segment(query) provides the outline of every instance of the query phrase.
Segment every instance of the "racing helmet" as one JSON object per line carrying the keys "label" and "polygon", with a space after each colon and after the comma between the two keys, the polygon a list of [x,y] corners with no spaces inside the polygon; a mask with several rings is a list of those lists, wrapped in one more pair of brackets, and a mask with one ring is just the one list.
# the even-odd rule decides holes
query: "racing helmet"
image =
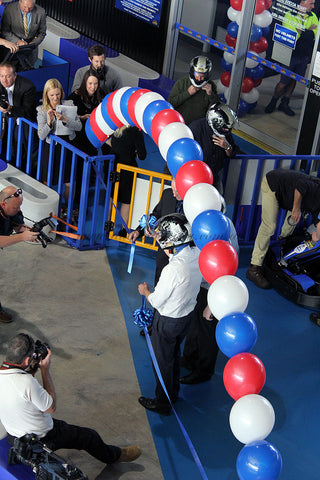
{"label": "racing helmet", "polygon": [[186,218],[183,214],[173,213],[174,214],[169,214],[162,217],[158,220],[158,225],[157,232],[159,235],[159,239],[157,240],[161,249],[171,248],[176,247],[187,244],[192,242],[191,227]]}
{"label": "racing helmet", "polygon": [[237,115],[230,107],[223,103],[216,103],[211,106],[207,112],[206,116],[207,122],[210,127],[213,131],[215,135],[220,136],[224,136],[231,131],[233,127],[238,121]]}
{"label": "racing helmet", "polygon": [[[193,86],[200,88],[205,85],[208,81],[210,77],[213,65],[210,59],[204,56],[197,56],[192,59],[190,63],[189,78]],[[195,73],[204,75],[204,80],[196,80]]]}

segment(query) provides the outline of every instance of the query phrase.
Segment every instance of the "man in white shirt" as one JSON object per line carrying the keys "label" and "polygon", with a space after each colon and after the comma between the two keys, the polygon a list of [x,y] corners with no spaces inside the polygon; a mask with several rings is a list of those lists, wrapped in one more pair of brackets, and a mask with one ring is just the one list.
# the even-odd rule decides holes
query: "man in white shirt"
{"label": "man in white shirt", "polygon": [[[198,264],[199,250],[195,247],[189,246],[192,242],[191,227],[184,215],[180,214],[173,214],[163,217],[159,220],[157,241],[160,247],[165,251],[169,258],[169,264],[163,268],[158,282],[152,294],[146,283],[139,284],[138,289],[140,294],[145,296],[151,305],[156,309],[153,322],[152,341],[153,348],[167,392],[172,403],[177,400],[180,388],[179,379],[180,346],[187,332],[202,278]],[[139,403],[147,409],[168,416],[171,412],[171,406],[158,378],[156,376],[156,383],[155,398],[139,397]]]}
{"label": "man in white shirt", "polygon": [[47,356],[39,362],[43,387],[39,384],[33,374],[28,372],[30,365],[36,356],[34,340],[28,334],[20,333],[10,340],[5,360],[0,368],[0,419],[8,435],[8,441],[12,446],[16,437],[20,438],[27,434],[35,433],[48,448],[54,451],[62,448],[84,450],[99,460],[107,464],[132,461],[139,457],[141,453],[140,447],[132,446],[122,448],[112,445],[105,444],[98,433],[92,429],[68,424],[62,420],[52,419],[51,415],[56,409],[56,396],[53,382],[50,373],[51,352],[49,348]]}

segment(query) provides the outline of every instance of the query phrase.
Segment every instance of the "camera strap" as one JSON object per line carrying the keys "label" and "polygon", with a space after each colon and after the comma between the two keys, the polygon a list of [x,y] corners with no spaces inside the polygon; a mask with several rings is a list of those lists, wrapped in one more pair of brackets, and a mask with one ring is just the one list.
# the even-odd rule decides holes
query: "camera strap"
{"label": "camera strap", "polygon": [[22,370],[23,371],[25,370],[20,367],[20,366],[6,362],[3,362],[0,368],[0,370],[18,369]]}

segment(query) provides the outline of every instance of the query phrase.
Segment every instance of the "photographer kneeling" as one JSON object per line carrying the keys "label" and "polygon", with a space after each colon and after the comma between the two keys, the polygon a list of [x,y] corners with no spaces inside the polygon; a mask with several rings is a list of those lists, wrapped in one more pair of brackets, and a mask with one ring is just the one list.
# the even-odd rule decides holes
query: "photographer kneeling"
{"label": "photographer kneeling", "polygon": [[[0,193],[0,248],[3,248],[19,242],[26,241],[37,242],[38,232],[32,232],[29,227],[25,225],[23,215],[20,209],[23,201],[22,190],[12,186],[7,186]],[[3,310],[0,302],[0,322],[8,323],[12,321],[12,316]],[[11,235],[14,231],[17,235]]]}
{"label": "photographer kneeling", "polygon": [[[27,434],[34,434],[50,449],[54,451],[64,448],[69,449],[85,450],[94,457],[107,464],[118,462],[131,462],[140,456],[141,452],[140,448],[136,446],[120,447],[105,444],[98,433],[92,429],[68,424],[61,420],[53,419],[51,415],[56,409],[56,395],[50,372],[51,352],[48,346],[37,342],[36,347],[33,339],[27,334],[21,333],[13,337],[9,343],[6,359],[0,368],[0,419],[8,435],[8,441],[12,446],[15,438],[20,438]],[[41,372],[43,388],[34,377],[38,365]]]}

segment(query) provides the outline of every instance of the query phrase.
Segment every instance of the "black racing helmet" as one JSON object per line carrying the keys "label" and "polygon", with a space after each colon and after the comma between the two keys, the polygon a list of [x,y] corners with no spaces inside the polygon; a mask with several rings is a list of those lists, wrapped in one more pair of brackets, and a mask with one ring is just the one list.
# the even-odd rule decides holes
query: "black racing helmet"
{"label": "black racing helmet", "polygon": [[[206,84],[210,78],[211,73],[213,65],[211,60],[204,56],[196,56],[191,60],[190,65],[189,77],[191,82],[194,87],[200,88]],[[195,73],[198,73],[204,75],[204,80],[195,80]]]}
{"label": "black racing helmet", "polygon": [[186,218],[183,214],[173,213],[174,214],[169,214],[162,217],[158,220],[158,224],[157,233],[160,234],[160,238],[157,240],[161,249],[172,248],[191,243],[193,241],[191,233],[191,226]]}
{"label": "black racing helmet", "polygon": [[222,103],[216,103],[211,106],[207,112],[206,116],[207,122],[210,127],[216,135],[220,136],[224,136],[231,131],[234,125],[237,124],[238,120],[236,113],[227,105],[221,102]]}

